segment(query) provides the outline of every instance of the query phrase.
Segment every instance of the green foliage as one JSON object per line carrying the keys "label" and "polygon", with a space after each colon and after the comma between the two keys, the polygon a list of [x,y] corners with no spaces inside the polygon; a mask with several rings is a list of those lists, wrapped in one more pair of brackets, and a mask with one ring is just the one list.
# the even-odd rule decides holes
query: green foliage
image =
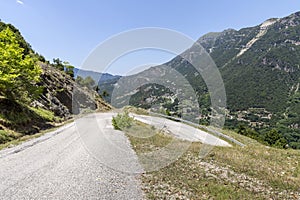
{"label": "green foliage", "polygon": [[287,144],[287,140],[281,135],[279,134],[277,130],[273,129],[266,133],[266,134],[264,138],[264,142],[265,141],[271,146],[281,148],[285,148]]}
{"label": "green foliage", "polygon": [[112,124],[116,130],[123,130],[131,127],[133,123],[134,119],[131,117],[130,117],[128,112],[126,111],[123,112],[125,113],[120,113],[116,116],[112,118]]}
{"label": "green foliage", "polygon": [[167,116],[171,116],[171,114],[169,110],[167,108],[166,110],[166,114]]}
{"label": "green foliage", "polygon": [[25,103],[21,103],[16,101],[5,98],[0,98],[0,127],[3,126],[10,130],[14,131],[18,133],[26,135],[36,133],[42,129],[45,129],[51,127],[53,122],[58,122],[60,119],[57,117],[55,117],[53,112],[40,108],[34,108],[29,106]]}
{"label": "green foliage", "polygon": [[61,71],[64,71],[64,66],[62,61],[58,58],[54,58],[53,60],[53,64],[52,65],[56,68]]}
{"label": "green foliage", "polygon": [[6,28],[0,32],[0,94],[10,99],[27,100],[28,97],[35,97],[39,95],[42,89],[36,86],[39,81],[42,70],[39,65],[35,64],[37,60],[33,57],[29,55],[24,55],[24,49],[20,45],[14,32],[10,28]]}
{"label": "green foliage", "polygon": [[125,106],[123,109],[123,110],[128,112],[133,113],[140,115],[149,115],[149,112],[148,111],[144,109],[131,106]]}
{"label": "green foliage", "polygon": [[90,89],[90,90],[94,90],[93,89],[95,85],[95,81],[91,78],[93,77],[87,76],[84,80],[81,76],[77,76],[76,80],[75,81],[80,85],[84,87],[86,87]]}
{"label": "green foliage", "polygon": [[63,71],[72,78],[74,78],[75,74],[74,76],[74,69],[75,67],[69,64],[71,63],[64,61],[63,61],[58,58],[54,58],[53,61],[52,66],[61,71]]}
{"label": "green foliage", "polygon": [[10,141],[16,138],[15,137],[15,136],[11,134],[4,130],[0,130],[0,144],[2,144]]}
{"label": "green foliage", "polygon": [[[229,112],[230,118],[226,119],[226,127],[236,129],[240,124],[254,128],[257,134],[248,130],[243,134],[248,134],[257,139],[261,139],[262,136],[256,137],[259,135],[265,135],[274,128],[286,139],[290,147],[296,148],[300,148],[300,94],[299,90],[300,76],[300,48],[299,44],[300,38],[300,13],[279,20],[268,28],[264,35],[258,38],[255,38],[261,30],[261,26],[246,28],[237,31],[232,29],[217,33],[211,33],[201,37],[198,41],[210,55],[212,59],[219,69],[223,79],[226,91],[227,105]],[[211,104],[210,94],[207,86],[202,77],[188,61],[183,59],[180,55],[165,64],[182,74],[193,88],[198,98],[199,108],[196,112],[191,108],[192,112],[201,114],[200,123],[208,125],[211,112],[210,108]],[[168,97],[173,97],[179,94],[174,94],[166,88],[157,84],[148,84],[138,88],[138,92],[131,96],[129,104],[135,106],[147,109],[155,106],[164,108],[169,110],[171,114],[176,113],[180,114],[180,107],[170,102]],[[241,55],[237,56],[247,45],[253,38],[257,39],[250,48]],[[264,109],[266,113],[258,114],[253,109]],[[111,93],[114,82],[105,88]],[[281,138],[279,147],[286,142]],[[239,113],[246,113],[240,120]],[[105,86],[99,85],[102,89]],[[194,53],[193,49],[189,49]]]}
{"label": "green foliage", "polygon": [[83,83],[83,79],[84,80],[81,76],[78,75],[75,80],[75,82],[79,84],[80,85],[84,84]]}
{"label": "green foliage", "polygon": [[66,65],[65,68],[66,73],[71,77],[74,78],[74,66],[68,65]]}
{"label": "green foliage", "polygon": [[104,97],[104,98],[109,96],[109,93],[105,90],[103,91],[101,96]]}
{"label": "green foliage", "polygon": [[286,148],[288,143],[286,139],[280,134],[278,132],[276,129],[273,129],[269,131],[264,135],[263,135],[256,131],[246,126],[242,125],[240,125],[237,130],[237,133],[251,138],[257,140],[257,141],[270,146],[280,148]]}
{"label": "green foliage", "polygon": [[[24,48],[24,55],[32,55],[34,52],[31,47],[29,43],[28,44],[22,36],[19,30],[11,24],[7,24],[3,22],[0,22],[0,32],[8,28],[13,32],[19,45],[23,50]],[[36,55],[38,55],[37,53]]]}
{"label": "green foliage", "polygon": [[38,116],[46,121],[50,122],[54,122],[58,120],[58,118],[54,116],[54,113],[48,110],[47,110],[40,108],[36,108],[30,107],[30,111],[31,110],[37,114],[37,116]]}
{"label": "green foliage", "polygon": [[99,95],[100,90],[99,86],[98,85],[94,87],[94,89]]}
{"label": "green foliage", "polygon": [[259,133],[252,129],[248,127],[243,125],[239,125],[237,132],[238,133],[245,136],[249,137],[256,140],[260,142],[263,142],[263,138],[262,137]]}
{"label": "green foliage", "polygon": [[[162,112],[170,116],[181,116],[181,112],[179,110],[179,101],[177,97],[174,96],[174,94],[170,89],[158,84],[147,84],[138,88],[138,92],[132,95],[130,99],[129,104],[133,106],[138,107],[145,109],[149,109],[150,108],[154,105],[164,108],[166,111]],[[171,97],[175,97],[176,98],[174,99]],[[147,101],[145,100],[148,99]]]}
{"label": "green foliage", "polygon": [[93,89],[91,88],[95,85],[95,81],[89,76],[85,78],[83,82],[83,85],[89,88],[89,89]]}

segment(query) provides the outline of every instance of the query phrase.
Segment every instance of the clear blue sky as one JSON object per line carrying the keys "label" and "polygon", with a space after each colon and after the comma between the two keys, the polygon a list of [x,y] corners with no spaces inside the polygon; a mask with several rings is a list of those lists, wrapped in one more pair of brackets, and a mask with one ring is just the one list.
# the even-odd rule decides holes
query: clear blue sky
{"label": "clear blue sky", "polygon": [[[49,60],[58,57],[78,67],[80,67],[84,60],[93,49],[100,43],[109,37],[118,33],[135,28],[148,27],[159,27],[173,29],[187,35],[196,40],[202,35],[208,32],[214,31],[221,31],[228,28],[240,29],[240,28],[257,25],[269,18],[276,17],[283,17],[300,10],[300,0],[250,0],[246,1],[236,0],[143,0],[86,0],[82,1],[56,0],[0,0],[0,19],[5,22],[14,24],[36,51],[43,55]],[[157,63],[167,61],[172,55],[162,54],[153,56],[153,60],[147,60],[147,62]],[[123,74],[130,69],[125,67],[108,71],[115,74]]]}

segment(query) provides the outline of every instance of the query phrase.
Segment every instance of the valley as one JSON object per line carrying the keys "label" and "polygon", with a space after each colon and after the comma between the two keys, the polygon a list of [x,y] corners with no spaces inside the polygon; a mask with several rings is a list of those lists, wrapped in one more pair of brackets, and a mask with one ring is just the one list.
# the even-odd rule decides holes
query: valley
{"label": "valley", "polygon": [[[298,43],[300,32],[300,13],[298,12],[280,19],[270,19],[257,26],[236,30],[230,29],[217,33],[209,33],[199,38],[194,46],[168,62],[160,66],[156,66],[135,75],[127,77],[123,77],[120,83],[135,81],[139,77],[151,74],[159,77],[161,69],[170,67],[182,74],[193,88],[197,96],[199,107],[188,104],[190,114],[189,120],[205,125],[209,125],[212,112],[210,94],[203,78],[185,58],[193,55],[197,50],[196,45],[201,45],[209,54],[219,69],[225,85],[227,100],[227,110],[225,128],[237,131],[245,127],[252,129],[259,137],[247,134],[263,142],[265,135],[272,130],[276,130],[286,141],[282,147],[286,145],[296,149],[300,148],[299,115],[300,111],[299,96],[300,67],[299,59],[300,51]],[[184,103],[179,101],[180,97],[180,89],[171,91],[163,86],[155,84],[148,84],[135,89],[135,94],[130,94],[130,105],[136,106],[175,116],[189,115],[182,107]],[[116,79],[109,83],[99,84],[100,90],[111,94],[120,79]],[[106,101],[111,102],[110,96]],[[167,77],[161,76],[162,80]]]}
{"label": "valley", "polygon": [[[57,57],[50,61],[34,50],[15,25],[0,21],[0,199],[190,199],[285,199],[300,200],[300,12],[296,12],[284,17],[267,19],[256,25],[236,30],[230,28],[220,32],[211,32],[203,35],[190,47],[166,62],[154,65],[138,73],[126,76],[112,74],[95,70],[98,66],[87,66],[92,69],[83,69]],[[84,30],[84,45],[67,47],[74,57],[79,56],[75,51],[76,47],[83,52],[84,47],[90,47],[91,36],[87,35],[93,33],[97,25],[74,20],[65,27],[71,28],[76,21],[76,33]],[[73,37],[69,36],[55,43],[55,53],[60,53],[63,58],[68,54],[60,49]],[[104,55],[97,55],[94,59],[110,58],[110,53],[117,51],[114,45],[106,47]],[[137,43],[154,38],[137,35],[133,41]],[[45,36],[39,36],[40,41],[34,44],[35,48],[42,41],[48,43]],[[118,41],[121,49],[127,45],[125,41]],[[63,31],[54,28],[58,33],[63,35]],[[24,1],[16,1],[20,5],[24,6]],[[119,68],[126,67],[129,61]],[[105,34],[98,30],[97,34]],[[32,39],[31,35],[25,37]],[[140,56],[136,60],[144,58]]]}

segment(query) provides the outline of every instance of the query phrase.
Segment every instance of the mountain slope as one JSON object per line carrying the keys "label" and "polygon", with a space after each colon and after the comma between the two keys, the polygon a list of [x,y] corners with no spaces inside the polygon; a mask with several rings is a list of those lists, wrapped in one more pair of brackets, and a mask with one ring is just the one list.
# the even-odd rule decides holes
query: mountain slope
{"label": "mountain slope", "polygon": [[107,74],[109,73],[103,73],[92,71],[82,69],[74,68],[74,71],[75,77],[80,76],[83,78],[85,78],[89,76],[94,80],[98,82],[100,84],[105,84],[107,82],[116,81],[122,77],[118,75]]}
{"label": "mountain slope", "polygon": [[[165,64],[164,65],[174,69],[185,77],[187,81],[191,84],[197,96],[199,104],[200,120],[201,123],[209,123],[211,108],[210,97],[207,86],[202,78],[188,61],[182,58],[192,57],[195,53],[196,46],[200,43],[209,54],[219,69],[221,73],[226,89],[228,114],[226,122],[227,127],[237,128],[239,124],[249,126],[259,131],[263,135],[274,127],[287,139],[290,145],[295,148],[300,148],[299,111],[300,51],[300,11],[282,19],[270,19],[257,26],[246,28],[239,30],[228,29],[220,33],[210,33],[205,35],[198,40],[194,46]],[[130,103],[133,105],[142,105],[146,108],[150,108],[157,104],[169,109],[159,101],[159,96],[165,96],[169,100],[177,97],[181,93],[168,94],[167,90],[152,86],[146,93],[144,89],[152,84],[143,87],[135,92],[131,97]],[[162,67],[160,66],[149,68],[148,75]],[[179,115],[183,111],[179,109],[172,114]],[[158,96],[152,95],[150,99],[148,94],[160,94]],[[130,79],[134,82],[136,78],[133,75]],[[135,76],[141,76],[141,73]]]}

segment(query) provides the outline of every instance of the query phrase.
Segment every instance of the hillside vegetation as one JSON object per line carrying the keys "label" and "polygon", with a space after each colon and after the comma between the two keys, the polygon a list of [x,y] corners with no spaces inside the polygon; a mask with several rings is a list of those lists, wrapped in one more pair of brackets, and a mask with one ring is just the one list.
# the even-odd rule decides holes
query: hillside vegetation
{"label": "hillside vegetation", "polygon": [[[266,144],[273,145],[267,138],[278,133],[277,146],[283,148],[291,147],[296,149],[300,149],[300,93],[299,89],[300,79],[300,12],[280,19],[270,19],[257,26],[237,30],[229,29],[219,33],[209,33],[200,38],[195,45],[170,61],[160,66],[153,67],[138,74],[123,78],[124,80],[128,79],[127,84],[136,82],[144,77],[158,76],[157,80],[165,80],[168,72],[161,70],[166,66],[174,69],[184,76],[195,92],[199,106],[186,102],[180,102],[182,90],[186,86],[183,82],[179,84],[171,81],[175,86],[172,93],[168,88],[155,84],[148,84],[141,87],[133,94],[128,93],[131,97],[129,104],[177,116],[186,116],[188,120],[195,121],[205,125],[209,125],[212,112],[210,94],[202,77],[184,57],[193,58],[193,55],[201,53],[196,44],[201,44],[211,57],[221,73],[225,85],[227,100],[227,113],[225,127],[256,139]],[[111,90],[114,88],[112,82],[111,87],[105,86]],[[127,97],[124,93],[120,98]],[[194,61],[201,63],[201,59]],[[183,108],[184,103],[187,107]]]}
{"label": "hillside vegetation", "polygon": [[78,114],[87,110],[106,110],[111,109],[109,105],[105,103],[97,93],[88,88],[79,86],[74,80],[73,67],[69,64],[58,59],[54,59],[54,63],[50,64],[44,57],[34,52],[28,43],[24,39],[18,30],[13,25],[0,22],[0,144],[2,144],[25,137],[55,126],[71,118],[74,114]]}

